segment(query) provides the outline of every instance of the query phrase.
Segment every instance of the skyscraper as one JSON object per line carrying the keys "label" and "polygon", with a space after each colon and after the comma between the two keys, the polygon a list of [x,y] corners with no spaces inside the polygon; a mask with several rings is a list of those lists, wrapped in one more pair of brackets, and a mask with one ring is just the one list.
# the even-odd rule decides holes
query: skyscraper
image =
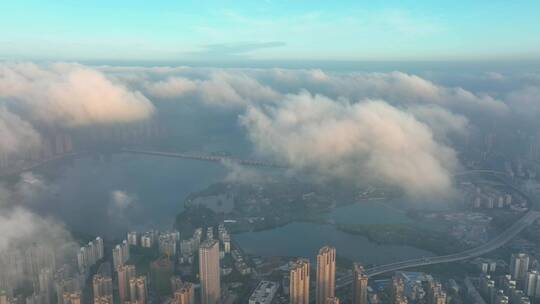
{"label": "skyscraper", "polygon": [[135,266],[133,265],[122,265],[124,266],[120,266],[117,268],[118,278],[118,287],[120,303],[124,303],[124,302],[129,300],[129,285],[130,279],[134,278],[136,275]]}
{"label": "skyscraper", "polygon": [[129,281],[129,296],[130,294],[129,300],[133,303],[135,302],[139,304],[146,304],[148,293],[147,288],[146,277],[144,276],[140,276],[136,278],[131,278]]}
{"label": "skyscraper", "polygon": [[540,273],[537,271],[531,271],[527,273],[524,286],[524,290],[526,293],[526,295],[532,298],[540,298]]}
{"label": "skyscraper", "polygon": [[194,291],[193,286],[192,284],[188,282],[183,282],[180,287],[174,294],[175,304],[193,304],[194,302]]}
{"label": "skyscraper", "polygon": [[52,296],[53,294],[53,277],[52,272],[49,268],[45,268],[40,271],[38,279],[39,281],[39,290],[40,292],[43,296],[44,300],[44,304],[49,304]]}
{"label": "skyscraper", "polygon": [[362,265],[355,262],[353,272],[353,299],[352,304],[368,304],[368,294],[367,290],[368,286],[368,277]]}
{"label": "skyscraper", "polygon": [[129,245],[125,239],[121,244],[117,245],[113,249],[113,265],[116,269],[117,268],[122,265],[123,265],[129,260],[130,254],[129,249]]}
{"label": "skyscraper", "polygon": [[136,231],[130,231],[132,232],[128,232],[127,237],[127,241],[129,245],[136,246],[138,245],[138,235]]}
{"label": "skyscraper", "polygon": [[201,286],[201,304],[214,304],[219,301],[221,292],[220,285],[219,247],[219,243],[215,240],[207,240],[200,245],[199,252],[199,271]]}
{"label": "skyscraper", "polygon": [[112,283],[112,279],[109,277],[103,276],[99,274],[95,275],[94,275],[92,283],[93,283],[93,293],[94,301],[102,297],[112,296],[113,288]]}
{"label": "skyscraper", "polygon": [[519,286],[523,286],[525,279],[529,266],[529,255],[522,253],[517,254],[512,254],[510,264],[510,272],[512,279],[516,280]]}
{"label": "skyscraper", "polygon": [[316,290],[316,304],[325,304],[327,298],[332,298],[335,294],[335,271],[336,251],[334,247],[325,246],[319,250],[317,257]]}
{"label": "skyscraper", "polygon": [[290,296],[290,304],[309,304],[309,288],[310,266],[309,260],[305,259],[299,259],[291,266],[290,273],[290,284],[289,288]]}
{"label": "skyscraper", "polygon": [[148,297],[148,290],[146,278],[145,276],[141,276],[137,278],[137,285],[136,283],[137,291],[137,299],[139,303],[146,304]]}

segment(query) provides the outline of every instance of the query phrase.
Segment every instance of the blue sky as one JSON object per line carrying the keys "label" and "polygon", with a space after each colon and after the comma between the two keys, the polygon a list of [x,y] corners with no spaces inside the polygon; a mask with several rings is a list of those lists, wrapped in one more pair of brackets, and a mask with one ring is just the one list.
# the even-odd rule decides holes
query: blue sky
{"label": "blue sky", "polygon": [[0,59],[9,60],[142,60],[146,61],[173,60],[232,60],[241,59],[284,60],[503,60],[540,60],[540,1],[534,0],[500,0],[408,1],[340,1],[268,0],[264,1],[96,0],[25,0],[9,1],[0,1]]}

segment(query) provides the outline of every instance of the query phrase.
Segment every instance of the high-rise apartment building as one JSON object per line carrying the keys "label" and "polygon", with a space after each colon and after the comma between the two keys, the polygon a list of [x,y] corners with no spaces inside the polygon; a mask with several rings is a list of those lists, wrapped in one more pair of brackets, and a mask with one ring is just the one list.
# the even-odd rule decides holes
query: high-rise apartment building
{"label": "high-rise apartment building", "polygon": [[132,232],[128,232],[127,237],[127,242],[129,245],[136,246],[138,245],[138,235],[136,231],[130,231]]}
{"label": "high-rise apartment building", "polygon": [[131,278],[129,281],[129,299],[132,303],[145,304],[146,304],[147,299],[148,295],[147,287],[146,278],[145,276],[141,276],[136,278]]}
{"label": "high-rise apartment building", "polygon": [[94,301],[95,301],[100,298],[110,296],[112,297],[113,289],[113,287],[112,278],[104,276],[97,274],[98,275],[94,275],[92,282],[93,289],[93,293]]}
{"label": "high-rise apartment building", "polygon": [[525,279],[524,290],[527,296],[531,298],[533,298],[540,299],[540,273],[537,271],[532,271],[528,272]]}
{"label": "high-rise apartment building", "polygon": [[291,266],[290,273],[290,284],[289,288],[290,298],[289,304],[309,304],[309,289],[310,269],[310,265],[309,260],[305,259],[299,259]]}
{"label": "high-rise apartment building", "polygon": [[199,252],[199,272],[201,284],[201,304],[214,304],[218,302],[221,294],[220,283],[220,269],[219,262],[220,258],[219,253],[219,242],[215,240],[207,240],[200,245]]}
{"label": "high-rise apartment building", "polygon": [[525,278],[529,268],[529,255],[522,253],[517,254],[512,254],[510,264],[510,274],[512,278],[517,282],[520,287],[525,283]]}
{"label": "high-rise apartment building", "polygon": [[327,298],[332,298],[335,294],[335,275],[336,255],[336,251],[334,247],[325,246],[319,250],[317,257],[316,289],[316,304],[325,304]]}
{"label": "high-rise apartment building", "polygon": [[368,277],[362,265],[355,262],[353,270],[353,287],[352,304],[368,304]]}
{"label": "high-rise apartment building", "polygon": [[130,279],[135,278],[136,274],[135,265],[122,265],[117,268],[118,280],[118,291],[119,295],[120,303],[124,303],[126,301],[130,300],[129,285]]}
{"label": "high-rise apartment building", "polygon": [[123,265],[129,260],[130,256],[129,245],[126,239],[120,244],[116,245],[113,249],[113,264],[114,268],[118,268],[118,267]]}

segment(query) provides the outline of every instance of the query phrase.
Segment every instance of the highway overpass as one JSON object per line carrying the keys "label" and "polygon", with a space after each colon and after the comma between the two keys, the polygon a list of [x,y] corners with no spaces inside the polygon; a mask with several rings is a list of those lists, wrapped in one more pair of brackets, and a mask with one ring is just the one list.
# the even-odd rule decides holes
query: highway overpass
{"label": "highway overpass", "polygon": [[[483,245],[458,253],[440,256],[420,258],[384,265],[377,266],[367,269],[366,270],[367,275],[371,277],[381,274],[409,268],[459,261],[474,258],[485,254],[502,246],[513,238],[529,225],[540,219],[540,212],[536,211],[529,211],[522,217],[503,232],[493,239]],[[352,276],[348,276],[350,277],[341,279],[337,288],[340,288],[352,283]]]}
{"label": "highway overpass", "polygon": [[120,152],[136,154],[150,155],[155,156],[167,157],[185,159],[201,161],[216,162],[220,163],[227,162],[248,166],[264,167],[279,168],[284,168],[286,167],[275,163],[255,160],[243,159],[224,156],[208,155],[194,154],[174,152],[168,152],[148,150],[131,149],[123,148]]}

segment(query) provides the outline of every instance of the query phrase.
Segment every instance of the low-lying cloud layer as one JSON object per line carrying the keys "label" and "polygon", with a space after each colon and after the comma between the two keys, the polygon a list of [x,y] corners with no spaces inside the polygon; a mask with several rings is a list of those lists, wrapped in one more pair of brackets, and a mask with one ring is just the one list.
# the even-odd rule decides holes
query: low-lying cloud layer
{"label": "low-lying cloud layer", "polygon": [[[41,216],[33,212],[27,207],[31,198],[26,196],[31,189],[20,189],[13,191],[0,183],[0,232],[0,270],[0,282],[8,282],[13,285],[8,286],[12,288],[22,281],[36,278],[27,277],[29,273],[22,271],[21,267],[25,262],[25,257],[31,254],[37,257],[34,261],[37,267],[43,267],[51,269],[53,265],[61,265],[73,259],[78,245],[73,240],[71,235],[61,223],[53,218]],[[28,183],[22,180],[32,177],[27,175],[22,177],[19,183]]]}
{"label": "low-lying cloud layer", "polygon": [[114,83],[101,72],[84,66],[73,64],[55,64],[45,67],[32,64],[15,64],[0,66],[0,99],[10,100],[27,115],[35,121],[59,125],[65,127],[73,127],[106,123],[129,122],[148,118],[154,110],[153,104],[143,95],[137,91],[131,91],[119,83]]}
{"label": "low-lying cloud layer", "polygon": [[125,85],[114,81],[98,70],[76,64],[62,64],[40,65],[29,63],[9,64],[0,64],[0,156],[27,152],[40,145],[40,133],[43,127],[55,129],[69,129],[88,126],[105,125],[138,121],[149,118],[155,110],[154,105],[139,91],[128,89]]}
{"label": "low-lying cloud layer", "polygon": [[18,116],[12,113],[5,108],[0,106],[0,155],[4,155],[16,153],[16,152],[28,150],[39,145],[40,141],[40,137],[38,133],[31,124],[23,120]]}
{"label": "low-lying cloud layer", "polygon": [[382,101],[368,101],[354,104],[344,101],[335,101],[323,96],[310,94],[306,92],[296,95],[288,95],[284,101],[276,106],[263,109],[252,106],[242,118],[242,122],[248,131],[250,137],[262,154],[273,156],[297,169],[315,170],[318,175],[324,178],[339,178],[353,183],[369,181],[385,182],[403,189],[411,196],[423,196],[437,194],[447,194],[451,186],[451,175],[458,163],[454,151],[449,147],[436,141],[428,125],[421,123],[412,115],[396,108]]}
{"label": "low-lying cloud layer", "polygon": [[324,178],[338,178],[348,180],[373,180],[398,186],[410,195],[435,196],[451,192],[452,173],[460,166],[453,140],[457,137],[467,137],[470,130],[485,132],[496,121],[534,121],[534,113],[540,112],[535,93],[540,89],[540,82],[535,75],[522,76],[527,87],[522,87],[507,74],[496,72],[483,73],[476,81],[482,83],[494,82],[509,89],[504,92],[491,93],[497,90],[471,90],[459,85],[445,86],[415,74],[400,72],[333,72],[318,70],[193,68],[189,67],[101,67],[91,68],[75,64],[55,64],[44,66],[29,64],[6,64],[0,70],[0,99],[7,105],[0,112],[0,139],[15,148],[35,141],[35,124],[52,124],[66,128],[142,120],[159,111],[161,103],[186,107],[198,103],[204,111],[237,113],[240,124],[260,156],[272,157],[299,171],[314,171]]}

